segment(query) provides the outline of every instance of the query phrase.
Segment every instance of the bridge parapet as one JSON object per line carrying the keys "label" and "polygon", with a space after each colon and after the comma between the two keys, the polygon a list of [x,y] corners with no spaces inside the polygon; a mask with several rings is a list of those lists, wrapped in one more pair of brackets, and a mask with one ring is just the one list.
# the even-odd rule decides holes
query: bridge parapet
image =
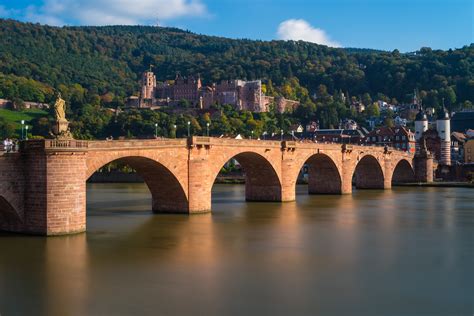
{"label": "bridge parapet", "polygon": [[52,151],[82,151],[87,150],[88,146],[88,142],[80,140],[69,140],[47,139],[40,139],[36,140],[32,140],[22,141],[20,145],[20,151],[35,151],[39,150]]}
{"label": "bridge parapet", "polygon": [[131,140],[123,140],[101,141],[88,141],[88,151],[105,150],[113,150],[136,149],[151,149],[155,148],[178,147],[186,147],[186,139],[141,139],[143,140],[136,139]]}

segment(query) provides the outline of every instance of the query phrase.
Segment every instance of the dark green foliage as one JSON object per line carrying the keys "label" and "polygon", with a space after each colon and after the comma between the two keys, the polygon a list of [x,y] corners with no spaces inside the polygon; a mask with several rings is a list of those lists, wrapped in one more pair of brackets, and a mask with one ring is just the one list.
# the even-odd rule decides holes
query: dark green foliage
{"label": "dark green foliage", "polygon": [[[264,131],[276,133],[295,122],[307,123],[312,120],[319,120],[322,127],[336,127],[341,118],[351,117],[362,123],[365,118],[349,111],[348,104],[351,99],[360,100],[371,108],[371,114],[378,114],[371,102],[378,100],[403,103],[411,101],[415,88],[425,104],[440,110],[443,101],[450,111],[471,106],[474,102],[474,44],[459,49],[446,51],[423,48],[415,53],[403,54],[398,51],[386,52],[376,50],[331,48],[306,42],[237,40],[195,34],[173,28],[141,26],[71,27],[54,27],[0,19],[0,97],[15,100],[19,104],[24,100],[50,103],[54,98],[54,89],[59,90],[68,103],[68,114],[74,134],[80,138],[153,135],[155,131],[154,123],[159,122],[159,136],[187,135],[187,120],[191,122],[190,130],[195,134],[206,133],[206,122],[210,122],[212,134],[243,134],[249,136],[251,131],[258,135]],[[264,79],[267,95],[282,96],[301,101],[301,106],[293,115],[237,113],[224,106],[212,115],[194,117],[190,114],[173,115],[148,111],[115,114],[105,108],[123,107],[124,98],[139,90],[139,75],[152,64],[159,81],[173,79],[177,71],[184,75],[200,74],[207,84],[225,79]],[[44,134],[46,121],[36,127]],[[341,98],[342,92],[349,98],[345,103]],[[189,107],[184,101],[183,108]]]}

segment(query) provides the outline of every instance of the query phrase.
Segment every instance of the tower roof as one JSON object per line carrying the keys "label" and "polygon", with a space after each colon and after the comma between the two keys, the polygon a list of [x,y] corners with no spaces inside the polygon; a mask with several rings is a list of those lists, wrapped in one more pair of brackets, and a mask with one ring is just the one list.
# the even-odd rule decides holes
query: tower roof
{"label": "tower roof", "polygon": [[421,109],[420,109],[416,116],[415,121],[427,121],[427,117],[425,112]]}

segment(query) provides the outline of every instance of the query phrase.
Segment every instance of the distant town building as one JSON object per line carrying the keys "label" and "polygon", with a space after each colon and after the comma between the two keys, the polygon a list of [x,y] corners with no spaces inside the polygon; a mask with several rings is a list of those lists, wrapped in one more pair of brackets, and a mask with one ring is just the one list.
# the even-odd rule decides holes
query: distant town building
{"label": "distant town building", "polygon": [[457,132],[452,132],[451,137],[451,160],[457,162],[464,162],[464,146],[466,142],[468,139],[467,135]]}
{"label": "distant town building", "polygon": [[352,144],[358,144],[362,143],[364,138],[364,134],[359,130],[335,129],[319,129],[310,134],[313,140],[324,143],[327,142],[339,143]]}
{"label": "distant town building", "polygon": [[350,106],[351,110],[355,110],[356,112],[361,113],[365,111],[365,105],[361,102],[353,102]]}
{"label": "distant town building", "polygon": [[396,148],[405,151],[411,152],[415,152],[415,134],[408,129],[404,127],[380,127],[368,133],[365,138],[365,143],[371,145],[384,146],[388,146]]}
{"label": "distant town building", "polygon": [[474,139],[469,139],[464,145],[465,159],[465,163],[469,164],[474,163]]}
{"label": "distant town building", "polygon": [[[45,103],[29,101],[23,101],[22,106],[22,108],[27,109],[47,109],[49,108],[49,104]],[[0,108],[7,109],[18,109],[18,105],[13,102],[13,101],[5,99],[0,99]]]}
{"label": "distant town building", "polygon": [[339,128],[342,129],[350,130],[354,130],[358,129],[358,125],[353,119],[349,119],[345,118],[347,119],[342,120],[339,125]]}

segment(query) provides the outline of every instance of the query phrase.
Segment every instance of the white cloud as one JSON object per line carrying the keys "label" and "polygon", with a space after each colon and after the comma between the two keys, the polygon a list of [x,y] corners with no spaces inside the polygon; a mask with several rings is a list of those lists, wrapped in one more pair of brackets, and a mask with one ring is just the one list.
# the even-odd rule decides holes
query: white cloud
{"label": "white cloud", "polygon": [[81,0],[45,0],[41,6],[30,6],[26,8],[24,14],[26,20],[55,25],[63,25],[67,23],[83,25],[104,25],[119,24],[126,25],[145,24],[158,24],[159,21],[188,16],[202,16],[208,13],[206,7],[200,0]]}
{"label": "white cloud", "polygon": [[286,40],[301,40],[329,46],[334,47],[341,47],[341,44],[335,41],[331,40],[324,30],[311,26],[308,22],[302,19],[290,19],[280,23],[277,33],[279,39]]}

